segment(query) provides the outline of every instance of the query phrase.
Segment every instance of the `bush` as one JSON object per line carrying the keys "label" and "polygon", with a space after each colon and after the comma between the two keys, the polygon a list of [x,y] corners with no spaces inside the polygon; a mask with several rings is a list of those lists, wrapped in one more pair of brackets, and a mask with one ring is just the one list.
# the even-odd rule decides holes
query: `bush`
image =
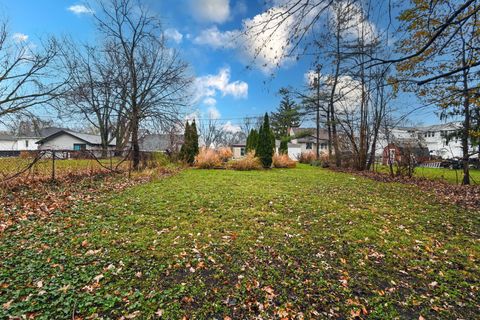
{"label": "bush", "polygon": [[218,153],[214,150],[209,148],[202,148],[199,152],[195,159],[194,165],[199,168],[204,169],[209,169],[221,166],[222,162],[220,157]]}
{"label": "bush", "polygon": [[282,154],[278,155],[274,155],[272,161],[273,159],[273,166],[276,168],[292,168],[296,167],[296,162],[288,157],[289,156],[285,154]]}
{"label": "bush", "polygon": [[157,166],[162,167],[166,166],[171,163],[169,156],[162,152],[153,152],[152,155],[152,160],[156,167]]}
{"label": "bush", "polygon": [[315,153],[311,151],[306,151],[308,152],[303,152],[299,155],[298,160],[301,163],[307,164],[311,164],[315,159],[316,161],[316,155]]}
{"label": "bush", "polygon": [[246,170],[257,170],[262,169],[262,164],[259,158],[255,156],[255,152],[248,152],[246,156],[243,158],[239,160],[231,161],[228,166],[232,169],[245,171]]}
{"label": "bush", "polygon": [[217,150],[217,154],[219,155],[220,159],[222,162],[226,162],[232,158],[233,157],[233,153],[231,149],[227,147],[222,147]]}

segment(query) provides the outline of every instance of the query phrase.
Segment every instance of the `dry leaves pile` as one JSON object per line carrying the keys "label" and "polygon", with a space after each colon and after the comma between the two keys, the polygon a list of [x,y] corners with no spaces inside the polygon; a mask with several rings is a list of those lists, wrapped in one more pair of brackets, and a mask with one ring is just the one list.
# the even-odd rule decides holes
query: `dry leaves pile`
{"label": "dry leaves pile", "polygon": [[157,168],[156,170],[147,170],[143,172],[132,174],[129,178],[127,173],[123,174],[110,174],[103,171],[94,171],[77,172],[76,174],[66,175],[52,182],[47,179],[40,178],[36,179],[20,180],[10,182],[6,185],[0,186],[0,233],[20,221],[39,218],[45,218],[58,211],[65,211],[77,202],[92,202],[97,200],[108,192],[115,191],[121,191],[129,187],[150,181],[155,178],[172,175],[177,171],[172,169]]}
{"label": "dry leaves pile", "polygon": [[464,207],[464,208],[476,210],[480,209],[480,185],[468,185],[470,186],[452,184],[445,181],[437,180],[432,180],[425,178],[414,177],[410,178],[406,177],[392,177],[387,174],[369,171],[356,171],[352,169],[348,169],[344,168],[340,169],[336,168],[335,171],[343,172],[353,174],[382,182],[394,182],[418,186],[423,191],[435,195],[438,200],[446,204],[452,204]]}

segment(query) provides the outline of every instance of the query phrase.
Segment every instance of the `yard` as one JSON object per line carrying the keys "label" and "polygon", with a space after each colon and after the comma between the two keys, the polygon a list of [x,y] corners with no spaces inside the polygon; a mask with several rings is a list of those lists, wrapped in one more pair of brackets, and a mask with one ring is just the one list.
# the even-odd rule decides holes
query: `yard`
{"label": "yard", "polygon": [[[437,168],[419,167],[414,168],[414,177],[425,178],[431,180],[438,180],[447,182],[453,184],[461,184],[463,176],[463,171],[459,169],[455,170],[446,168]],[[480,170],[471,168],[470,173],[471,185],[480,185]],[[386,166],[381,165],[376,167],[376,171],[388,174],[390,169]]]}
{"label": "yard", "polygon": [[441,204],[431,195],[417,190],[414,185],[378,182],[352,175],[301,165],[295,169],[243,172],[224,170],[185,170],[174,176],[106,195],[97,203],[78,202],[68,212],[58,212],[51,219],[27,220],[0,233],[0,318],[30,317],[37,319],[134,319],[223,319],[270,318],[297,319],[306,318],[432,319],[473,318],[478,317],[480,278],[479,213]]}

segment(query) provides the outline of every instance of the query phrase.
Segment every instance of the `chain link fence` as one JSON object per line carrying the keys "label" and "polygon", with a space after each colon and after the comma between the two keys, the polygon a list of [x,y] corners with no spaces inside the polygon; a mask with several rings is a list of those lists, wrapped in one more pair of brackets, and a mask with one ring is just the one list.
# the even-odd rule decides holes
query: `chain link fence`
{"label": "chain link fence", "polygon": [[[67,150],[36,150],[34,151],[25,151],[6,157],[0,157],[0,188],[7,186],[51,181],[52,182],[63,179],[120,173],[130,173],[132,170],[132,154],[131,150],[81,150],[77,151]],[[140,157],[140,169],[152,168],[157,166],[158,153],[152,152],[141,152]]]}

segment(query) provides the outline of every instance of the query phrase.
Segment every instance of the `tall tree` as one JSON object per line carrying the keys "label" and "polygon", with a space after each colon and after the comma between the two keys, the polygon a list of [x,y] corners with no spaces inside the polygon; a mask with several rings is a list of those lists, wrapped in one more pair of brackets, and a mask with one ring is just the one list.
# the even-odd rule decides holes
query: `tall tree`
{"label": "tall tree", "polygon": [[251,129],[246,141],[246,152],[254,152],[258,143],[258,137],[259,135],[256,129]]}
{"label": "tall tree", "polygon": [[272,163],[272,159],[274,152],[275,144],[275,140],[274,135],[271,129],[269,120],[268,113],[265,113],[264,120],[259,132],[258,140],[256,150],[256,155],[260,160],[264,168],[270,168]]}
{"label": "tall tree", "polygon": [[26,114],[35,106],[48,104],[60,94],[63,90],[63,86],[68,79],[68,73],[66,78],[61,75],[57,68],[57,63],[60,51],[60,44],[53,38],[39,44],[34,45],[28,41],[28,38],[16,38],[9,32],[7,24],[0,22],[0,122],[7,116],[22,113]]}
{"label": "tall tree", "polygon": [[[465,3],[452,0],[437,1],[433,7],[428,0],[419,0],[412,3],[410,8],[402,12],[400,19],[404,24],[404,29],[409,36],[399,41],[399,50],[406,55],[415,57],[397,63],[397,70],[401,79],[411,81],[402,81],[404,89],[415,92],[419,97],[429,103],[438,105],[444,117],[462,117],[463,128],[454,134],[462,141],[463,164],[463,184],[470,184],[469,167],[469,159],[473,152],[469,146],[476,137],[472,134],[479,105],[478,94],[480,75],[479,69],[480,51],[480,33],[478,12],[480,8],[480,1],[469,1],[469,6],[464,8]],[[444,22],[454,15],[458,23],[451,23],[445,27]],[[430,42],[429,48],[424,50],[422,45]],[[411,84],[413,80],[421,86]],[[442,34],[438,33],[439,28],[443,29]]]}
{"label": "tall tree", "polygon": [[294,127],[300,126],[301,121],[300,106],[292,99],[290,91],[286,88],[281,88],[279,91],[280,96],[282,97],[279,105],[276,111],[271,113],[271,127],[277,139],[280,139],[287,136],[289,128]]}
{"label": "tall tree", "polygon": [[167,127],[178,120],[179,110],[187,104],[186,93],[192,80],[187,75],[188,64],[181,60],[177,51],[167,46],[160,22],[142,3],[132,0],[108,0],[98,2],[100,9],[99,13],[95,15],[99,30],[108,42],[113,44],[112,49],[121,65],[125,66],[124,71],[126,106],[125,112],[128,116],[132,152],[133,168],[138,169],[140,161],[139,131],[142,125],[150,120]]}

